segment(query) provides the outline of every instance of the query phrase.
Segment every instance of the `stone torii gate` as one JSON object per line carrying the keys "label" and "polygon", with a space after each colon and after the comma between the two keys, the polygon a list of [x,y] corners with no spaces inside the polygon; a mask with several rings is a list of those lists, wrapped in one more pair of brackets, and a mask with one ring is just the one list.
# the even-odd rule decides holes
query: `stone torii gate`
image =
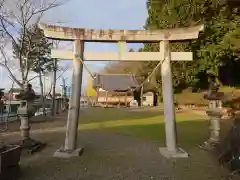
{"label": "stone torii gate", "polygon": [[[57,150],[54,156],[59,157],[66,157],[77,156],[81,154],[82,150],[81,148],[77,148],[77,136],[79,116],[82,79],[83,63],[82,65],[81,60],[96,61],[162,61],[161,67],[162,85],[163,98],[166,141],[166,147],[160,148],[160,153],[166,157],[188,157],[187,153],[177,146],[177,138],[176,125],[174,101],[173,94],[171,65],[170,61],[181,61],[183,60],[188,61],[192,60],[192,52],[170,52],[169,43],[171,41],[177,41],[194,39],[198,39],[199,32],[203,30],[203,26],[195,26],[187,28],[169,29],[155,31],[143,30],[101,30],[77,28],[62,27],[53,25],[39,24],[39,27],[43,30],[46,37],[53,39],[68,41],[74,41],[74,51],[52,50],[52,57],[62,59],[73,59],[73,68],[72,83],[70,103],[66,131],[66,136],[64,146],[62,149]],[[120,45],[120,52],[84,52],[84,42],[118,42]],[[149,42],[160,43],[160,52],[126,52],[126,43],[145,43]]]}

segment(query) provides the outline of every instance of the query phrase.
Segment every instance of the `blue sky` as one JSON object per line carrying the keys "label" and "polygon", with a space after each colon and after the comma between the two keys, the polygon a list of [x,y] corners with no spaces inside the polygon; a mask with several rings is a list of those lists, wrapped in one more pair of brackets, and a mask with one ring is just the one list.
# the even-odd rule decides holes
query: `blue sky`
{"label": "blue sky", "polygon": [[[60,22],[65,26],[78,27],[84,28],[109,29],[107,28],[116,29],[142,29],[143,26],[147,17],[146,0],[119,0],[115,1],[111,0],[68,0],[68,2],[61,6],[51,10],[46,13],[42,21],[50,24]],[[85,51],[117,51],[117,44],[101,43],[85,43]],[[91,71],[97,71],[104,67],[107,62],[88,62],[86,63]],[[84,71],[83,84],[85,88],[86,85],[87,73],[88,72]],[[135,49],[137,49],[143,45],[140,44],[132,44],[127,47],[132,47]],[[71,73],[70,71],[65,74],[68,78],[68,84],[70,84],[71,78]],[[59,63],[63,65],[67,64],[71,64],[71,62],[63,61]]]}

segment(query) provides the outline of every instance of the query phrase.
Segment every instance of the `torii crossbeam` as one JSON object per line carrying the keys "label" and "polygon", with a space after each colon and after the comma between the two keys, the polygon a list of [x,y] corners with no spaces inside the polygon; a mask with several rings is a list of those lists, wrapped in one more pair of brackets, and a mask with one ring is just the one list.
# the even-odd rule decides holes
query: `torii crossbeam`
{"label": "torii crossbeam", "polygon": [[[73,28],[42,24],[38,25],[44,32],[45,36],[51,39],[55,39],[67,41],[74,41],[74,52],[68,51],[52,50],[52,57],[62,59],[73,59],[73,69],[72,86],[66,133],[64,148],[59,150],[55,154],[55,156],[68,157],[79,155],[82,149],[77,149],[77,135],[79,115],[82,78],[83,65],[80,61],[80,58],[94,61],[162,61],[161,67],[162,85],[163,98],[166,141],[166,147],[160,148],[161,154],[166,157],[188,157],[188,154],[183,151],[182,149],[177,147],[177,138],[176,129],[175,110],[173,96],[171,64],[171,60],[176,61],[184,60],[188,61],[192,60],[192,52],[170,52],[169,41],[177,41],[194,39],[198,39],[199,32],[203,30],[203,25],[186,28],[171,29],[167,29],[155,31],[143,30],[101,30],[78,28]],[[93,52],[84,52],[84,42],[118,42],[120,45],[120,51],[116,53],[112,52],[101,53]],[[158,42],[160,46],[160,52],[126,52],[126,42],[135,43]]]}

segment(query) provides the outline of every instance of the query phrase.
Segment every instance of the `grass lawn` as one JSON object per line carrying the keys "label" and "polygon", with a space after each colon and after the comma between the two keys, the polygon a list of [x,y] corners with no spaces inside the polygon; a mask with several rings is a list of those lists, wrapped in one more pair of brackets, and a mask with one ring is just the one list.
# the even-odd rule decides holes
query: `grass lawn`
{"label": "grass lawn", "polygon": [[[108,131],[112,131],[122,133],[144,139],[159,143],[160,145],[164,144],[165,135],[164,126],[164,118],[163,113],[160,109],[154,111],[150,109],[146,110],[132,111],[125,109],[103,108],[93,108],[81,114],[79,129],[82,130],[99,129]],[[197,144],[201,144],[208,137],[209,131],[209,121],[205,115],[201,115],[195,114],[191,112],[179,112],[176,117],[177,121],[178,142],[182,147],[187,148],[195,147]],[[229,127],[230,123],[225,121],[222,122],[222,134],[224,137]]]}

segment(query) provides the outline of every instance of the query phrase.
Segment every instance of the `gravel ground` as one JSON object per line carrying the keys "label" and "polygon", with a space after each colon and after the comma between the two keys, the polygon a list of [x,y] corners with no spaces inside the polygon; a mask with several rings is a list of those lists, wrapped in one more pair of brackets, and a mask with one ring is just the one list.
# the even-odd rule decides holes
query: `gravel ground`
{"label": "gravel ground", "polygon": [[213,158],[208,153],[197,149],[188,150],[192,156],[186,159],[168,160],[161,156],[158,150],[158,145],[153,143],[134,138],[129,136],[120,134],[100,131],[89,131],[79,133],[79,146],[84,147],[84,152],[82,156],[69,159],[52,158],[54,151],[62,144],[64,137],[64,133],[40,134],[33,134],[34,138],[47,142],[48,142],[48,146],[42,151],[31,156],[26,154],[22,157],[19,171],[11,174],[15,176],[8,179],[15,180],[219,180],[226,175],[226,169],[220,168]]}
{"label": "gravel ground", "polygon": [[[214,157],[207,153],[197,148],[187,149],[188,153],[192,156],[186,159],[170,160],[161,156],[158,149],[159,145],[155,143],[142,140],[126,135],[103,131],[93,131],[80,131],[78,141],[80,147],[84,147],[84,152],[82,156],[69,159],[62,159],[51,157],[56,149],[60,147],[64,140],[65,133],[60,132],[44,133],[32,133],[33,138],[47,143],[48,145],[44,150],[31,156],[29,155],[23,155],[20,164],[20,169],[11,173],[10,176],[0,180],[220,180],[228,174],[226,168],[220,168]],[[32,125],[32,129],[42,129],[59,127],[63,127],[66,123],[66,114],[62,114],[54,120],[37,118]],[[19,134],[9,136],[3,136],[5,142],[15,141],[19,138]],[[19,122],[11,124],[10,131],[15,131],[19,129]]]}

